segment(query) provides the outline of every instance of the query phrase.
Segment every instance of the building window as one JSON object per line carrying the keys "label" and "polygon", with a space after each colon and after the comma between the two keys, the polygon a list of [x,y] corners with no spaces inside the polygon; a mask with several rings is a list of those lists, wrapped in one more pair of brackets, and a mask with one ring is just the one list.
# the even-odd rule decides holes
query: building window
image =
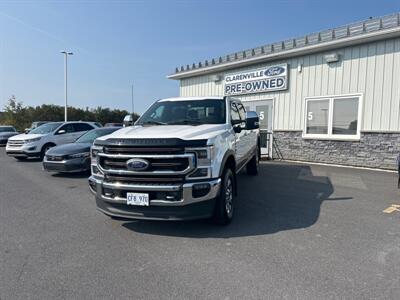
{"label": "building window", "polygon": [[338,96],[314,98],[306,98],[306,106],[305,127],[303,136],[307,138],[347,139],[359,139],[360,135],[360,130],[359,126],[360,122],[361,95],[352,95],[350,96]]}
{"label": "building window", "polygon": [[332,132],[333,135],[357,135],[358,113],[359,98],[342,98],[340,99],[333,99],[333,109]]}
{"label": "building window", "polygon": [[317,100],[313,101],[308,101],[307,110],[307,123],[306,134],[328,134],[329,100]]}

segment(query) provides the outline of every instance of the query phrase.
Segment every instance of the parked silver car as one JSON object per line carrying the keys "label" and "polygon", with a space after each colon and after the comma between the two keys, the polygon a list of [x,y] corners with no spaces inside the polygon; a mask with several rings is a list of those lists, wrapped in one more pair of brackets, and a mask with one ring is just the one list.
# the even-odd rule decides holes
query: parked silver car
{"label": "parked silver car", "polygon": [[28,134],[22,134],[11,137],[7,142],[6,151],[8,155],[20,160],[30,157],[38,157],[43,158],[46,152],[51,148],[58,145],[74,142],[75,140],[88,131],[99,127],[95,123],[91,122],[53,122],[42,125],[33,130]]}

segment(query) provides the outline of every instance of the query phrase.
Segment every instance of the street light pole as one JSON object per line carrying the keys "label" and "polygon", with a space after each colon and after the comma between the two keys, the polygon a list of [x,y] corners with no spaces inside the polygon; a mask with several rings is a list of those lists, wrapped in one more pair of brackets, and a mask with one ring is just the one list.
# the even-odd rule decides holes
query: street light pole
{"label": "street light pole", "polygon": [[60,51],[60,53],[64,54],[64,67],[65,75],[64,73],[65,79],[64,87],[65,97],[65,122],[67,122],[67,116],[68,98],[68,91],[67,87],[68,73],[67,69],[68,67],[68,55],[73,55],[73,52],[69,52],[64,50],[65,51]]}

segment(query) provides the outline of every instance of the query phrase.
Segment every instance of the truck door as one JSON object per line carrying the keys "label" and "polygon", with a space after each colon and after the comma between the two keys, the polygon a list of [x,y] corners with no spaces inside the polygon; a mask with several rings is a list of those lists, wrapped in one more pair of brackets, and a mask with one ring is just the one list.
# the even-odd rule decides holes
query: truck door
{"label": "truck door", "polygon": [[[254,150],[255,145],[257,145],[257,134],[255,130],[247,130],[246,126],[243,127],[244,135],[242,142],[243,143],[244,143],[243,147],[245,148],[245,153],[246,159],[249,159],[250,155],[252,157]],[[237,103],[237,106],[241,120],[246,124],[246,111],[242,103]]]}
{"label": "truck door", "polygon": [[245,138],[246,132],[245,128],[245,124],[246,123],[241,120],[238,108],[235,102],[231,102],[230,109],[231,122],[233,127],[240,127],[242,130],[239,132],[235,132],[235,154],[237,163],[239,168],[240,168],[243,163],[245,162],[246,156],[246,145]]}

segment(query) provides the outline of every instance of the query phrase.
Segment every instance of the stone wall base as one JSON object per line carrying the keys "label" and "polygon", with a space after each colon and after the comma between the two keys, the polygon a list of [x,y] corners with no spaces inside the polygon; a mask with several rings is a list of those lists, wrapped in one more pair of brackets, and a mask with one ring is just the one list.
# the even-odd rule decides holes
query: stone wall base
{"label": "stone wall base", "polygon": [[396,158],[400,150],[400,133],[361,133],[361,137],[359,141],[338,141],[332,140],[302,139],[302,131],[276,131],[273,133],[274,143],[273,157],[277,159],[279,152],[283,159],[326,163],[365,167],[397,170],[396,162]]}

